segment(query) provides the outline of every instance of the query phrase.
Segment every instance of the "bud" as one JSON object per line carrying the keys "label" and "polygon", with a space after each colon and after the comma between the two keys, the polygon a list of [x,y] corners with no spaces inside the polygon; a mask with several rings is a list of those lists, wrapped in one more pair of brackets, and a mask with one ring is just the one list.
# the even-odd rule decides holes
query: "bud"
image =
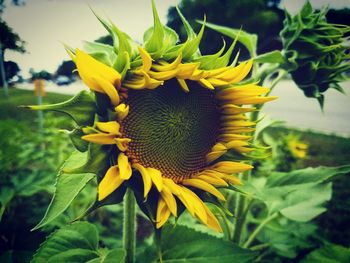
{"label": "bud", "polygon": [[350,26],[328,23],[325,16],[329,9],[325,8],[319,11],[314,10],[308,0],[299,13],[293,17],[286,12],[286,17],[284,21],[284,28],[281,32],[281,36],[286,57],[290,63],[287,67],[294,81],[307,97],[312,97],[318,100],[322,109],[324,98],[323,92],[330,88],[334,88],[342,92],[344,92],[338,83],[346,79],[345,72],[350,69],[349,56],[349,41],[344,35],[350,31]]}

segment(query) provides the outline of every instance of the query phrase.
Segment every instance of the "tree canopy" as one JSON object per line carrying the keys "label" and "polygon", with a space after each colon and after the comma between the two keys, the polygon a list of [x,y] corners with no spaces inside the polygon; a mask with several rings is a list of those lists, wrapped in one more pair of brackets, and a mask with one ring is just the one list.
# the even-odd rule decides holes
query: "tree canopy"
{"label": "tree canopy", "polygon": [[0,18],[0,34],[1,36],[0,41],[1,47],[3,51],[7,49],[8,49],[16,51],[23,53],[25,52],[25,43],[16,32],[14,32],[12,28],[8,26],[8,25],[5,21]]}
{"label": "tree canopy", "polygon": [[[279,48],[279,39],[278,34],[282,27],[283,17],[283,11],[278,8],[280,0],[223,0],[219,1],[213,0],[182,0],[178,7],[189,22],[195,29],[198,33],[200,26],[195,20],[203,20],[204,15],[206,15],[206,20],[209,22],[239,29],[240,28],[250,33],[254,33],[258,35],[260,45],[257,50],[263,52]],[[204,53],[214,53],[218,51],[218,47],[222,46],[222,39],[217,33],[207,28],[203,38],[201,49]],[[167,25],[180,33],[180,38],[182,41],[186,40],[185,33],[182,23],[178,15],[175,7],[171,7],[168,12],[168,21]]]}

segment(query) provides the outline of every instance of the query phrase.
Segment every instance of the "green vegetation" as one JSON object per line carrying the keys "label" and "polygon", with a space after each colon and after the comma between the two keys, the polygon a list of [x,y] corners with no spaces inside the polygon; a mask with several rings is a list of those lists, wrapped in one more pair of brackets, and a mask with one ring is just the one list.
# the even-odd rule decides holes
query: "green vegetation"
{"label": "green vegetation", "polygon": [[[27,110],[17,107],[20,105],[33,105],[37,104],[37,97],[35,96],[33,91],[26,90],[10,89],[9,92],[10,97],[6,98],[4,96],[0,96],[0,120],[13,120],[22,121],[26,123],[33,123],[38,115],[34,111]],[[60,102],[69,98],[69,96],[61,94],[52,93],[48,93],[43,99],[43,103],[46,104],[56,103]],[[33,124],[28,127],[33,127]]]}

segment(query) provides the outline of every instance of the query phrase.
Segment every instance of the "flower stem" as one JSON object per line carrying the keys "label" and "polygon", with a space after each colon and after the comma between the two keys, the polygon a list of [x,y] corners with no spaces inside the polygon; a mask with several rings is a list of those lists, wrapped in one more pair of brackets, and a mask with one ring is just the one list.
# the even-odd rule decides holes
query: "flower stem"
{"label": "flower stem", "polygon": [[261,222],[260,224],[253,232],[249,237],[246,242],[245,242],[243,246],[244,248],[248,248],[253,241],[254,241],[256,236],[257,236],[267,223],[268,223],[272,220],[277,217],[278,214],[276,213],[271,215]]}
{"label": "flower stem", "polygon": [[129,187],[126,192],[125,198],[124,201],[124,211],[123,234],[123,248],[125,249],[126,253],[126,257],[125,262],[128,263],[134,263],[135,261],[135,257],[136,235],[136,220],[135,199],[132,191]]}
{"label": "flower stem", "polygon": [[[235,222],[235,226],[232,241],[240,245],[241,239],[241,234],[242,234],[246,219],[247,214],[250,207],[251,201],[251,199],[249,202],[246,197],[240,194],[241,193],[236,193],[236,207],[235,214],[237,218]],[[246,176],[250,176],[250,172],[247,172],[248,173],[244,175]],[[248,201],[248,205],[247,202],[247,200]]]}

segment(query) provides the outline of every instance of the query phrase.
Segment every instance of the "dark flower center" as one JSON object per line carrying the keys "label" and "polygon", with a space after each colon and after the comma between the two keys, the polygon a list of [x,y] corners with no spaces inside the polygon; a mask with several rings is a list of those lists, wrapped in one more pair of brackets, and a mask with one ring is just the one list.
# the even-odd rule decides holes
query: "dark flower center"
{"label": "dark flower center", "polygon": [[219,112],[217,102],[214,96],[214,92],[206,89],[200,86],[195,82],[188,81],[190,92],[186,93],[182,90],[176,80],[170,80],[165,82],[164,86],[159,87],[154,90],[129,90],[126,102],[129,106],[130,110],[128,115],[121,124],[121,129],[123,136],[131,139],[126,153],[133,162],[138,162],[144,166],[159,169],[163,176],[179,181],[183,178],[187,178],[197,173],[205,168],[207,164],[205,157],[210,151],[217,139],[219,127]]}

